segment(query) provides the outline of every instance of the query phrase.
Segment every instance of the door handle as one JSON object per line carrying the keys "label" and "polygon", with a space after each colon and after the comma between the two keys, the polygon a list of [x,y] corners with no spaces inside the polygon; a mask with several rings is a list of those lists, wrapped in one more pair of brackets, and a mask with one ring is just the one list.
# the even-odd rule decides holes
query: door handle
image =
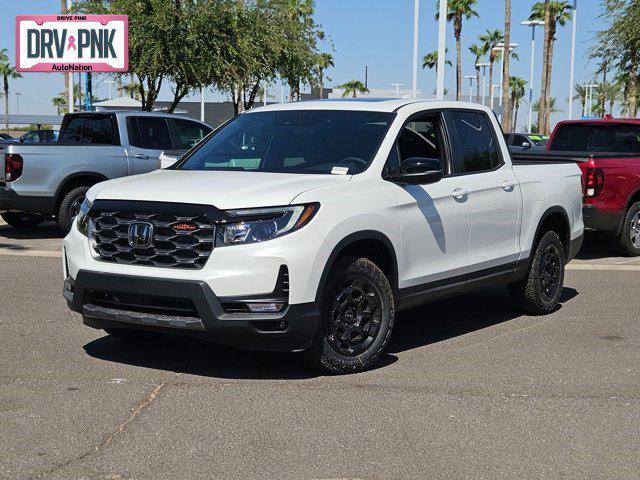
{"label": "door handle", "polygon": [[502,182],[501,187],[503,190],[509,192],[514,190],[515,184],[514,182],[507,180],[506,180]]}
{"label": "door handle", "polygon": [[465,201],[469,194],[470,193],[466,190],[460,189],[461,188],[456,188],[452,193],[453,198],[457,201]]}
{"label": "door handle", "polygon": [[134,158],[143,159],[148,159],[149,157],[148,155],[142,154],[134,154],[133,156]]}

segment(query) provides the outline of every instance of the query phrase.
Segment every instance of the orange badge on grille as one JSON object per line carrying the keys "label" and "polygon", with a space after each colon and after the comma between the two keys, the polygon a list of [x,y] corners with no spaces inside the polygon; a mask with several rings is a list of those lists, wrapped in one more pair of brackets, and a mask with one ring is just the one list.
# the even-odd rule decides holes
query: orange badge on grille
{"label": "orange badge on grille", "polygon": [[175,225],[174,224],[173,229],[176,231],[192,231],[198,228],[197,227],[197,226],[192,224],[186,223],[183,223]]}

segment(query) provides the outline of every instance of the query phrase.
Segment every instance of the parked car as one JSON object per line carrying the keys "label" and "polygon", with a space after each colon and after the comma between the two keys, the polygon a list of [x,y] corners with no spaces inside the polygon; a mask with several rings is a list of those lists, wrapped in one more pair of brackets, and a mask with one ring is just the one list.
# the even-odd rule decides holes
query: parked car
{"label": "parked car", "polygon": [[58,140],[59,130],[33,130],[23,134],[20,137],[16,138],[9,136],[0,140],[0,144],[15,143],[37,143],[54,142]]}
{"label": "parked car", "polygon": [[584,160],[580,163],[586,188],[583,211],[585,226],[589,229],[599,231],[611,237],[622,254],[629,256],[640,256],[640,119],[615,119],[608,117],[599,120],[579,120],[559,122],[554,130],[548,145],[548,149],[557,152],[569,152],[573,156],[582,156]]}
{"label": "parked car", "polygon": [[393,329],[395,313],[440,298],[494,285],[508,285],[515,302],[529,314],[546,314],[556,309],[562,289],[565,263],[576,254],[583,236],[581,170],[571,161],[513,164],[494,114],[487,107],[457,102],[410,101],[316,101],[267,106],[243,113],[211,135],[169,169],[101,183],[90,188],[73,228],[63,241],[64,295],[71,309],[82,314],[84,323],[124,339],[137,338],[140,329],[190,334],[241,347],[305,352],[313,364],[329,372],[351,372],[369,368],[384,352]]}
{"label": "parked car", "polygon": [[169,149],[188,149],[210,132],[211,128],[203,123],[175,115],[134,111],[124,112],[90,112],[65,115],[57,142],[38,144],[7,144],[0,162],[4,163],[0,179],[0,210],[2,217],[9,225],[19,228],[36,226],[49,216],[54,216],[63,232],[69,231],[72,220],[77,213],[87,191],[93,184],[109,179],[149,172],[160,167],[159,157],[162,151]]}
{"label": "parked car", "polygon": [[7,133],[0,132],[0,143],[5,140],[9,140],[13,139],[13,137]]}
{"label": "parked car", "polygon": [[547,145],[548,137],[536,134],[514,133],[505,133],[505,140],[510,151],[515,152],[545,150]]}

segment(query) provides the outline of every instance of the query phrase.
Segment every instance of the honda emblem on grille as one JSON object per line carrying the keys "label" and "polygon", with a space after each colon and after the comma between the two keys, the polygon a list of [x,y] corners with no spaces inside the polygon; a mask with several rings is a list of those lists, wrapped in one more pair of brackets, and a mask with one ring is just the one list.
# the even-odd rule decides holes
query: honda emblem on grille
{"label": "honda emblem on grille", "polygon": [[153,226],[151,223],[143,222],[134,222],[129,225],[128,234],[128,240],[131,247],[138,248],[145,248],[151,246],[153,235]]}

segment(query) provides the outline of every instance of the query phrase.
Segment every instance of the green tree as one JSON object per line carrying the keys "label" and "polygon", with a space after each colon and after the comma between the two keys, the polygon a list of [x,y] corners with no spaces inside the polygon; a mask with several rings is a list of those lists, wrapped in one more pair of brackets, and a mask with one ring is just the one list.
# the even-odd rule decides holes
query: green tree
{"label": "green tree", "polygon": [[[428,53],[423,57],[423,61],[422,68],[435,69],[437,73],[438,61],[438,50],[433,51]],[[445,48],[445,65],[452,66],[452,62],[446,58],[446,54],[448,53],[448,48]]]}
{"label": "green tree", "polygon": [[504,36],[501,30],[486,30],[485,34],[481,35],[479,38],[482,43],[483,41],[483,46],[489,53],[489,80],[491,100],[491,104],[493,105],[493,67],[495,62],[499,57],[499,51],[493,49],[500,43],[504,41]]}
{"label": "green tree", "polygon": [[478,100],[480,97],[480,88],[481,84],[480,75],[480,69],[477,65],[481,60],[488,52],[488,45],[485,43],[481,43],[480,45],[476,44],[472,44],[469,48],[469,50],[474,56],[474,65],[476,73],[476,84],[477,88],[476,97]]}
{"label": "green tree", "polygon": [[[448,0],[447,7],[447,20],[453,23],[454,31],[454,35],[456,43],[456,100],[462,99],[462,74],[461,51],[461,38],[463,23],[464,19],[468,20],[479,15],[474,9],[478,0]],[[435,17],[438,18],[438,13]]]}
{"label": "green tree", "polygon": [[334,60],[332,55],[328,53],[321,53],[317,55],[316,60],[314,67],[314,72],[315,74],[314,78],[319,94],[319,98],[323,99],[324,82],[325,78],[331,82],[331,78],[325,76],[325,71],[329,68],[335,67]]}
{"label": "green tree", "polygon": [[[548,104],[548,110],[550,114],[562,112],[562,110],[557,107],[557,99],[554,97],[550,97]],[[539,117],[541,110],[540,103],[537,99],[532,106],[532,111],[535,112]],[[536,132],[534,133],[539,133],[545,135],[547,135],[542,132],[538,131],[536,126]]]}
{"label": "green tree", "polygon": [[517,128],[518,110],[519,112],[520,103],[522,99],[525,95],[525,89],[527,82],[523,78],[516,76],[510,76],[509,80],[510,100],[513,107],[513,127],[512,129],[514,132]]}
{"label": "green tree", "polygon": [[3,81],[3,89],[5,101],[5,129],[8,130],[9,126],[8,116],[9,114],[9,79],[15,79],[23,77],[8,60],[8,50],[3,48],[0,52],[0,75]]}
{"label": "green tree", "polygon": [[543,50],[543,61],[540,104],[541,111],[538,117],[538,130],[547,136],[550,132],[550,116],[552,112],[546,105],[550,105],[552,72],[554,46],[558,24],[563,26],[570,20],[572,8],[567,1],[554,1],[547,0],[537,2],[533,5],[530,16],[530,20],[540,20],[545,21],[545,32]]}
{"label": "green tree", "polygon": [[584,116],[586,115],[586,106],[588,90],[585,86],[575,83],[574,88],[575,94],[572,100],[579,100],[581,104],[581,115]]}
{"label": "green tree", "polygon": [[338,87],[344,89],[342,97],[346,97],[350,95],[354,98],[356,98],[358,93],[364,93],[369,92],[368,88],[361,81],[357,80],[352,80],[343,84]]}
{"label": "green tree", "polygon": [[68,111],[67,107],[68,103],[68,99],[69,98],[65,97],[66,92],[62,92],[57,96],[52,98],[52,103],[57,112],[58,115],[66,114]]}

